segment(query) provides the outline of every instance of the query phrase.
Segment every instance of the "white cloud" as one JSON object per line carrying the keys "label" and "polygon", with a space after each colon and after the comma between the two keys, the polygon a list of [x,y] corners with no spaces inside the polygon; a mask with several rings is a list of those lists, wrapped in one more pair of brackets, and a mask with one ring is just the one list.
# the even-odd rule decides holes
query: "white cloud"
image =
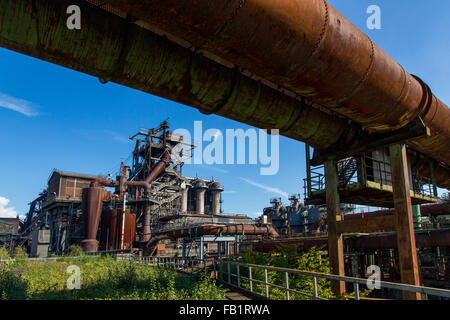
{"label": "white cloud", "polygon": [[13,97],[2,93],[0,93],[0,107],[1,107],[14,111],[18,112],[28,117],[32,117],[40,114],[35,110],[35,105],[31,102]]}
{"label": "white cloud", "polygon": [[264,190],[271,193],[275,193],[287,198],[289,197],[288,193],[287,193],[283,191],[278,188],[273,187],[262,184],[251,180],[246,178],[240,177],[240,179],[251,185],[255,186]]}
{"label": "white cloud", "polygon": [[0,217],[5,218],[16,218],[17,214],[17,213],[14,208],[15,207],[7,207],[10,201],[10,200],[4,197],[0,196]]}

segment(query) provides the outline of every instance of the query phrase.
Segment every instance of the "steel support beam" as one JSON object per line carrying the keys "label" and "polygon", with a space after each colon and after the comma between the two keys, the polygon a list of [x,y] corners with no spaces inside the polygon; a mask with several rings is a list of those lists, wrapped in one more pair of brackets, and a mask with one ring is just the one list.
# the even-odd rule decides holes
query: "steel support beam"
{"label": "steel support beam", "polygon": [[[394,199],[397,236],[401,277],[402,283],[420,286],[415,238],[412,209],[410,194],[409,176],[407,162],[406,148],[405,144],[396,144],[389,147],[392,172],[393,195]],[[403,292],[403,298],[409,300],[420,300],[421,296],[419,293]]]}
{"label": "steel support beam", "polygon": [[[332,274],[344,276],[345,274],[343,248],[343,236],[337,232],[337,221],[341,219],[340,212],[340,202],[338,190],[338,180],[336,168],[336,160],[327,160],[325,164],[326,198],[327,210],[328,238],[328,248],[331,270]],[[342,296],[345,292],[345,283],[341,281],[332,281],[332,285],[333,293],[337,296]]]}
{"label": "steel support beam", "polygon": [[337,222],[337,232],[341,234],[344,233],[368,233],[380,231],[390,231],[395,230],[395,219],[393,215],[388,215],[384,216],[379,216],[348,220],[340,221]]}

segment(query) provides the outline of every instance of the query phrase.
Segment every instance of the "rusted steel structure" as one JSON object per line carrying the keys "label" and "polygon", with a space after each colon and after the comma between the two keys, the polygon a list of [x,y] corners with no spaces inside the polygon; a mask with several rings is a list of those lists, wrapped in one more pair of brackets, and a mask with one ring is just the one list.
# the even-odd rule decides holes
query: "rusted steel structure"
{"label": "rusted steel structure", "polygon": [[[392,193],[402,270],[402,279],[405,283],[418,284],[407,158],[407,147],[417,153],[416,161],[410,163],[425,176],[435,181],[436,186],[450,189],[450,110],[419,77],[411,75],[324,0],[285,0],[276,2],[267,0],[195,1],[156,0],[56,1],[0,0],[0,45],[7,48],[99,77],[102,82],[112,81],[192,106],[207,114],[213,113],[262,128],[279,128],[281,134],[308,143],[316,149],[313,163],[325,163],[326,193],[329,233],[329,247],[333,272],[343,274],[342,248],[339,217],[338,160],[389,146],[392,171]],[[66,8],[74,4],[79,5],[83,13],[83,26],[80,31],[66,28]],[[125,184],[119,184],[121,196]],[[337,293],[343,293],[341,287],[335,287]],[[406,294],[405,298],[420,298]]]}
{"label": "rusted steel structure", "polygon": [[[282,238],[275,240],[263,240],[258,242],[255,247],[258,251],[267,252],[275,251],[281,245],[296,245],[298,252],[306,251],[312,248],[327,249],[328,247],[328,242],[326,233],[321,235],[310,235],[287,238]],[[397,237],[394,232],[383,234],[364,235],[354,236],[345,236],[346,247],[350,249],[347,253],[351,252],[351,250],[377,250],[398,248]],[[424,230],[422,233],[418,231],[415,237],[416,239],[416,248],[422,248],[449,247],[450,243],[450,230],[432,230],[428,231]]]}
{"label": "rusted steel structure", "polygon": [[[24,0],[1,0],[0,5],[2,13],[0,20],[0,45],[13,50],[99,77],[103,81],[112,81],[188,105],[207,113],[213,113],[262,128],[279,128],[281,134],[308,143],[319,150],[358,150],[366,148],[370,141],[392,142],[392,132],[370,134],[361,123],[350,121],[325,108],[311,100],[308,93],[298,94],[282,88],[283,84],[270,81],[262,74],[248,72],[245,65],[205,51],[178,37],[171,37],[168,33],[130,15],[101,1],[90,1],[104,9],[83,1],[68,1],[42,0],[32,4]],[[448,154],[448,138],[443,138],[448,132],[447,126],[437,134],[433,120],[431,138],[423,138],[437,143],[432,146],[440,145],[439,150],[428,154],[440,160]],[[70,30],[66,27],[67,7],[74,4],[79,5],[83,13],[83,28],[79,30]],[[450,187],[450,172],[444,161],[434,163],[438,186]],[[439,103],[433,103],[427,115],[439,114],[439,123],[448,120]],[[405,130],[401,135],[403,139],[414,138],[426,133]],[[266,52],[268,47],[278,47],[268,42],[264,50],[260,50],[262,43],[255,47],[260,53]],[[208,3],[203,1],[192,11],[202,15],[201,6]],[[227,10],[211,10],[223,16],[217,23],[226,17]],[[410,111],[402,119],[410,120],[414,112]],[[166,2],[177,7],[191,2],[181,3]],[[370,114],[361,113],[362,118],[375,118]],[[366,91],[367,82],[356,91]],[[265,25],[257,20],[252,20],[255,25]],[[295,33],[290,32],[289,40],[293,41]],[[424,122],[428,126],[427,116],[422,113]],[[399,124],[393,123],[388,129],[397,128]],[[279,43],[289,47],[287,40]],[[286,57],[277,61],[289,62]],[[331,55],[326,63],[333,63]],[[352,69],[344,65],[336,68]],[[299,12],[287,10],[290,15]],[[356,62],[351,51],[352,63]],[[332,83],[348,83],[341,80]],[[157,5],[150,9],[158,11]],[[382,60],[373,59],[381,64]],[[246,13],[246,9],[238,11]],[[348,23],[343,17],[342,22]]]}
{"label": "rusted steel structure", "polygon": [[87,252],[96,252],[98,248],[97,233],[99,223],[103,205],[103,202],[111,201],[113,197],[112,193],[107,191],[100,187],[94,187],[90,187],[83,190],[82,204],[83,208],[83,214],[85,221],[85,239],[81,242],[83,249]]}
{"label": "rusted steel structure", "polygon": [[325,0],[310,0],[304,1],[286,0],[274,2],[269,0],[244,0],[224,1],[190,0],[186,1],[146,0],[137,2],[132,0],[105,0],[111,5],[169,33],[188,41],[199,50],[210,52],[299,95],[308,97],[317,103],[361,124],[366,129],[373,132],[391,131],[407,126],[419,116],[431,130],[431,137],[422,138],[410,144],[421,152],[450,165],[450,111],[446,105],[431,93],[430,89],[423,81],[407,72]]}
{"label": "rusted steel structure", "polygon": [[30,208],[23,223],[20,228],[21,241],[16,243],[31,248],[30,255],[45,257],[48,252],[56,254],[62,254],[66,252],[71,244],[77,243],[84,238],[84,219],[82,216],[82,197],[83,189],[89,186],[98,176],[89,175],[53,170],[48,180],[46,190],[40,193],[39,196],[30,203]]}
{"label": "rusted steel structure", "polygon": [[[338,188],[341,202],[354,204],[393,208],[394,204],[392,195],[393,189],[393,172],[388,148],[382,148],[370,152],[366,152],[359,154],[337,161]],[[413,205],[434,202],[438,202],[438,194],[436,180],[434,170],[430,178],[426,178],[418,168],[414,166],[415,160],[414,152],[408,152],[406,162],[409,175],[409,192],[411,199]],[[304,195],[306,204],[314,204],[319,205],[325,203],[326,195],[326,188],[324,166],[320,165],[313,166],[309,154],[309,145],[306,148],[306,163],[307,177],[304,181]]]}
{"label": "rusted steel structure", "polygon": [[122,163],[116,179],[54,171],[49,180],[47,189],[31,203],[28,216],[21,228],[21,233],[25,238],[34,233],[50,235],[49,240],[45,243],[34,236],[30,247],[38,247],[39,254],[55,253],[62,254],[67,252],[71,244],[81,244],[86,252],[107,251],[133,251],[142,250],[144,254],[153,254],[156,246],[162,240],[172,240],[171,246],[176,246],[179,239],[208,235],[240,235],[234,239],[249,236],[258,236],[277,237],[277,233],[272,227],[256,225],[248,216],[223,215],[221,207],[221,193],[224,187],[217,181],[182,176],[182,167],[186,156],[192,154],[181,147],[186,147],[189,151],[196,146],[185,140],[183,136],[168,130],[169,124],[164,121],[159,127],[150,129],[142,128],[130,138],[135,144],[131,169]]}
{"label": "rusted steel structure", "polygon": [[193,238],[206,235],[217,235],[215,236],[234,235],[259,236],[267,236],[273,239],[279,237],[278,233],[272,226],[266,225],[258,226],[260,225],[242,224],[230,224],[226,225],[222,224],[202,224],[202,225],[164,230],[155,232],[151,239],[147,242],[145,250],[149,253],[153,252],[160,241],[168,239],[176,240],[182,238]]}

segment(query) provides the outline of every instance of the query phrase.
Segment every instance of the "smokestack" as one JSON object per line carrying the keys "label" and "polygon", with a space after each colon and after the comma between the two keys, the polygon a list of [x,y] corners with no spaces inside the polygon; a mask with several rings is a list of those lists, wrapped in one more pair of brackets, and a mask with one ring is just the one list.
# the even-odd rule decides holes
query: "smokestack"
{"label": "smokestack", "polygon": [[194,184],[194,188],[196,191],[196,212],[199,214],[204,214],[205,212],[204,207],[205,209],[205,192],[207,188],[206,185],[205,181],[201,179],[196,179],[193,184]]}
{"label": "smokestack", "polygon": [[183,182],[183,183],[181,191],[181,211],[182,213],[186,213],[187,212],[188,198],[188,194],[189,182],[187,178],[185,182]]}
{"label": "smokestack", "polygon": [[219,182],[213,181],[209,186],[212,198],[212,214],[215,215],[220,215],[221,204],[220,203],[220,196],[223,189]]}

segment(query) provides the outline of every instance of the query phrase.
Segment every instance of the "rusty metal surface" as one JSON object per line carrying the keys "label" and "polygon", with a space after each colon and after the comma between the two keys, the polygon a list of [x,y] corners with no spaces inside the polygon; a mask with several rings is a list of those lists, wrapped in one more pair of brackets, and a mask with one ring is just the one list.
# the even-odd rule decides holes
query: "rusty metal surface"
{"label": "rusty metal surface", "polygon": [[136,215],[127,209],[125,217],[124,240],[124,249],[120,248],[120,244],[122,225],[122,218],[123,210],[119,208],[118,209],[108,210],[103,210],[101,217],[100,240],[100,244],[101,250],[126,250],[131,248],[135,237]]}
{"label": "rusty metal surface", "polygon": [[98,248],[98,242],[96,238],[103,202],[111,199],[111,193],[102,188],[98,187],[91,187],[83,189],[82,195],[82,209],[83,215],[85,222],[85,239],[81,243],[83,247],[86,252],[96,252]]}
{"label": "rusty metal surface", "polygon": [[[298,245],[298,252],[306,251],[313,247],[326,249],[328,245],[328,241],[326,237],[306,238],[291,239],[269,240],[265,240],[259,241],[256,247],[257,251],[268,252],[276,250],[279,245]],[[364,236],[360,236],[349,239],[352,249],[366,250],[392,249],[398,247],[396,234],[376,234],[378,235]],[[450,246],[450,230],[431,230],[425,233],[419,233],[415,235],[417,248],[447,247]]]}
{"label": "rusty metal surface", "polygon": [[371,233],[383,231],[391,231],[396,229],[395,224],[395,217],[392,215],[381,215],[377,216],[371,217],[366,217],[363,219],[346,219],[337,222],[337,232],[342,234],[363,233]]}
{"label": "rusty metal surface", "polygon": [[[335,160],[327,160],[324,165],[326,189],[326,204],[327,214],[328,236],[328,253],[330,261],[330,269],[333,274],[345,276],[343,242],[343,236],[338,231],[338,221],[340,221],[340,199],[338,189],[338,177],[336,169],[337,165]],[[341,281],[333,281],[331,282],[333,293],[337,296],[342,296],[345,292],[345,283]]]}
{"label": "rusty metal surface", "polygon": [[443,202],[441,203],[434,204],[428,205],[422,205],[420,208],[420,212],[422,216],[433,216],[446,215],[450,215],[450,202]]}
{"label": "rusty metal surface", "polygon": [[107,209],[103,211],[101,217],[100,240],[100,250],[114,250],[118,249],[117,246],[117,238],[119,234],[117,226],[117,210],[111,210]]}
{"label": "rusty metal surface", "polygon": [[240,235],[244,234],[249,235],[268,235],[274,238],[279,236],[275,229],[270,226],[260,226],[244,224],[228,225],[205,224],[168,230],[164,230],[153,233],[151,239],[147,242],[143,253],[146,255],[152,254],[160,241],[168,239],[172,239],[173,240],[181,238],[208,235]]}
{"label": "rusty metal surface", "polygon": [[[352,240],[352,247],[356,249],[369,250],[384,249],[397,248],[398,246],[397,237],[394,233],[390,235],[383,235],[369,236],[359,237]],[[442,247],[446,247],[450,246],[450,230],[432,230],[426,233],[416,234],[416,247],[421,248]]]}
{"label": "rusty metal surface", "polygon": [[[410,187],[406,147],[404,144],[390,146],[389,151],[390,161],[392,172],[392,184],[395,212],[395,224],[397,236],[400,270],[402,283],[414,285],[420,285],[417,254],[415,239],[414,226],[410,193]],[[403,299],[408,300],[421,300],[420,294],[408,292],[403,292]]]}
{"label": "rusty metal surface", "polygon": [[[269,226],[260,226],[245,224],[226,225],[206,224],[201,225],[160,231],[154,233],[154,237],[166,237],[166,239],[175,239],[185,237],[208,235],[217,235],[221,234],[226,235],[237,235],[241,234],[252,235],[269,235],[273,237],[278,237],[279,235],[273,227]],[[193,228],[195,229],[193,232]]]}
{"label": "rusty metal surface", "polygon": [[[279,128],[281,134],[291,138],[309,143],[313,147],[324,149],[340,144],[354,143],[360,132],[359,126],[349,124],[347,120],[325,113],[311,106],[306,102],[301,102],[231,69],[196,54],[171,42],[166,39],[80,0],[69,1],[43,0],[32,3],[25,0],[0,0],[0,45],[6,48],[111,81],[197,108],[203,112],[216,114],[261,128]],[[83,13],[83,28],[74,32],[66,28],[66,7],[71,4],[78,4],[81,8]]]}
{"label": "rusty metal surface", "polygon": [[171,34],[188,41],[199,50],[208,51],[300,95],[304,96],[361,124],[369,131],[391,131],[405,126],[420,115],[433,135],[410,143],[414,148],[450,165],[450,109],[432,94],[430,89],[419,79],[409,74],[397,63],[325,0],[241,0],[225,1],[191,0],[180,1],[176,0],[105,0],[110,4]]}
{"label": "rusty metal surface", "polygon": [[[446,215],[450,215],[450,202],[442,202],[438,203],[423,205],[420,206],[420,212],[422,216],[433,216]],[[369,212],[350,214],[344,215],[344,220],[349,220],[362,219],[366,218],[384,216],[389,215],[393,215],[396,211],[393,209],[387,209],[383,210],[380,210]]]}
{"label": "rusty metal surface", "polygon": [[[106,81],[111,81],[197,108],[203,112],[216,114],[261,128],[279,128],[282,135],[305,142],[318,149],[330,149],[355,148],[362,133],[359,125],[312,107],[308,99],[298,100],[242,74],[237,68],[231,69],[191,51],[121,18],[80,0],[43,0],[32,2],[24,0],[0,0],[0,46],[79,71],[98,77]],[[442,139],[450,129],[448,125],[437,135],[425,140],[417,140],[415,149],[428,153],[424,148],[430,140],[436,148],[431,155],[437,159],[448,160],[450,138]],[[73,4],[79,5],[83,13],[83,28],[77,31],[66,29],[66,7]],[[448,123],[446,114],[435,99],[428,112],[429,121]],[[442,187],[450,188],[449,171],[447,167]],[[275,50],[263,49],[260,44],[258,51],[276,54],[275,46],[267,46]],[[287,39],[281,38],[280,43],[288,44]],[[220,12],[225,17],[227,9]],[[289,61],[284,58],[273,61]]]}
{"label": "rusty metal surface", "polygon": [[[166,151],[158,163],[149,174],[144,181],[126,181],[125,184],[128,187],[133,187],[140,186],[145,187],[147,192],[150,192],[151,188],[151,184],[165,169],[170,159],[170,154]],[[141,239],[139,239],[143,242],[147,242],[150,238],[151,234],[150,226],[151,222],[151,215],[150,204],[148,203],[145,208],[143,225]]]}

